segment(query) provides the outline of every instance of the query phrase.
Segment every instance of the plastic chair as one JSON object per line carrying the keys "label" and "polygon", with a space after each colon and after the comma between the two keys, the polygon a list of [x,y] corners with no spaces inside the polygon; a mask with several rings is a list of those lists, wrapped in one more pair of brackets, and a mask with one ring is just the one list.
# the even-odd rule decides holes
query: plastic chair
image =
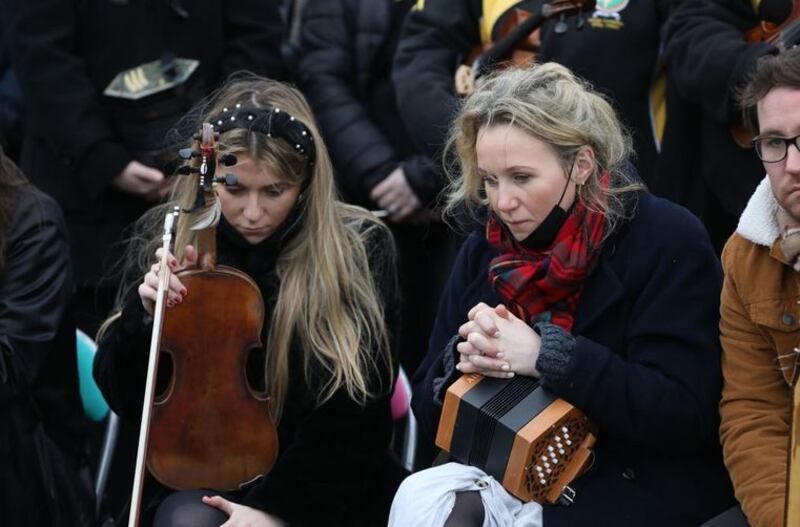
{"label": "plastic chair", "polygon": [[411,385],[405,372],[400,366],[391,402],[392,417],[395,423],[403,422],[403,439],[399,453],[404,467],[412,472],[416,453],[417,429],[417,423],[410,406],[412,391]]}
{"label": "plastic chair", "polygon": [[95,343],[90,337],[80,330],[76,330],[76,338],[78,361],[78,370],[80,394],[85,414],[94,422],[98,422],[104,419],[110,411],[108,406],[94,380],[92,373],[94,356],[96,352],[97,347]]}
{"label": "plastic chair", "polygon": [[92,375],[93,363],[97,347],[95,342],[81,330],[76,330],[76,337],[80,394],[85,414],[93,421],[97,422],[107,419],[95,481],[96,511],[96,517],[99,517],[102,500],[104,495],[119,429],[119,418],[109,407],[96,384]]}

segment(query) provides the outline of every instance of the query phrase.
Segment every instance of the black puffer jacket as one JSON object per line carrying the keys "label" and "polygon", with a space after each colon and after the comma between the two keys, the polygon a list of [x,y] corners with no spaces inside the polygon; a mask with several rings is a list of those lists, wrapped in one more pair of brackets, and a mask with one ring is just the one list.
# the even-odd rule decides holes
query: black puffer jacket
{"label": "black puffer jacket", "polygon": [[373,205],[369,198],[370,190],[400,165],[417,197],[424,203],[430,203],[441,188],[441,180],[430,161],[415,152],[408,134],[416,131],[404,129],[395,100],[395,93],[390,79],[392,59],[401,25],[411,1],[371,0],[310,0],[304,8],[302,35],[302,56],[298,73],[298,79],[314,110],[337,170],[337,182],[348,201],[369,207]]}
{"label": "black puffer jacket", "polygon": [[[764,170],[753,149],[737,146],[732,137],[731,126],[742,121],[735,95],[744,85],[760,57],[778,51],[772,44],[747,42],[743,33],[759,24],[760,17],[750,0],[687,0],[675,10],[665,28],[665,56],[673,92],[668,104],[670,115],[665,133],[664,151],[670,154],[663,157],[657,177],[652,186],[653,191],[687,207],[703,219],[718,250],[731,233],[752,192],[764,175]],[[762,6],[784,3],[789,6],[790,0],[763,0]]]}
{"label": "black puffer jacket", "polygon": [[[632,131],[637,156],[634,162],[645,183],[650,181],[657,155],[650,104],[653,81],[658,65],[660,30],[669,13],[670,0],[651,1],[618,1],[598,3],[597,10],[582,15],[583,28],[578,30],[579,21],[575,14],[566,19],[567,31],[562,34],[555,33],[556,20],[545,21],[541,29],[542,48],[536,60],[557,62],[571,69],[611,98],[623,121]],[[475,47],[488,40],[488,34],[497,35],[514,7],[532,11],[541,9],[541,0],[502,1],[466,0],[426,0],[420,9],[413,9],[406,22],[394,63],[393,76],[403,117],[408,127],[414,127],[414,138],[432,159],[440,158],[447,128],[457,112],[459,102],[454,90],[454,75],[457,66]]]}

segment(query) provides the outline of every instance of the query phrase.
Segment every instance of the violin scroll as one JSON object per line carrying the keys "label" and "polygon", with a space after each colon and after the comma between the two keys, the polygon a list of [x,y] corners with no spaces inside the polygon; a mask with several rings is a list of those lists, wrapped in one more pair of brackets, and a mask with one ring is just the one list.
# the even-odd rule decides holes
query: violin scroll
{"label": "violin scroll", "polygon": [[766,42],[772,44],[782,51],[789,49],[800,43],[800,2],[794,1],[791,11],[781,23],[777,24],[769,21],[763,20],[756,26],[745,33],[745,37],[748,42]]}
{"label": "violin scroll", "polygon": [[583,13],[595,8],[597,0],[552,0],[543,5],[540,11],[532,13],[515,7],[506,17],[498,32],[497,38],[493,41],[477,48],[470,53],[468,60],[457,69],[454,79],[456,93],[464,97],[473,93],[477,82],[481,77],[500,67],[514,66],[519,67],[528,67],[532,65],[541,46],[539,30],[543,22],[556,17],[560,17],[553,30],[557,34],[564,34],[568,29],[566,17],[577,13],[576,29],[580,30],[584,25]]}
{"label": "violin scroll", "polygon": [[[800,43],[800,1],[794,0],[791,12],[782,23],[778,24],[763,20],[755,27],[745,32],[745,39],[749,42],[767,42],[777,47],[781,52],[796,46]],[[731,135],[735,143],[740,147],[746,149],[753,148],[752,141],[752,135],[742,124],[736,124],[730,127]]]}

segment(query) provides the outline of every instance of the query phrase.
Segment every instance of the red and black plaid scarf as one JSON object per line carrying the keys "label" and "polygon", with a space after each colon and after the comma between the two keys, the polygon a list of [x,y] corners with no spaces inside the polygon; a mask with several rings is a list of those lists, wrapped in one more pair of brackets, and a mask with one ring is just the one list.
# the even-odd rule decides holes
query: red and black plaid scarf
{"label": "red and black plaid scarf", "polygon": [[600,246],[605,230],[605,214],[588,210],[582,203],[577,202],[551,245],[543,248],[531,249],[516,241],[508,230],[492,214],[487,222],[486,236],[489,243],[500,251],[500,255],[491,260],[489,268],[489,280],[515,314],[527,322],[547,320],[570,332],[573,325],[576,307],[586,279],[596,262],[600,252]]}

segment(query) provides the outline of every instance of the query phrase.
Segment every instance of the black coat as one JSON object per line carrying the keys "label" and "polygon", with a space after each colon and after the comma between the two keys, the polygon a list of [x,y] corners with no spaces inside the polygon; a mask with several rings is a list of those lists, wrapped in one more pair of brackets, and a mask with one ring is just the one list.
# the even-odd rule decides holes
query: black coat
{"label": "black coat", "polygon": [[401,164],[410,185],[422,203],[430,203],[441,189],[442,181],[430,161],[417,153],[400,117],[390,76],[392,60],[408,3],[388,0],[311,0],[303,10],[301,62],[298,71],[298,80],[314,110],[337,170],[337,182],[348,201],[368,207],[376,205],[369,199],[370,190]]}
{"label": "black coat", "polygon": [[49,510],[37,456],[40,422],[46,437],[55,442],[70,460],[80,460],[84,454],[82,447],[86,424],[79,396],[76,350],[75,327],[68,309],[72,288],[65,227],[59,208],[53,200],[31,187],[18,189],[17,201],[6,237],[5,263],[0,275],[0,524],[20,526],[56,525],[57,512]]}
{"label": "black coat", "polygon": [[[162,147],[165,131],[197,100],[217,87],[229,73],[244,69],[270,76],[281,76],[282,69],[279,51],[281,24],[276,0],[190,2],[159,0],[44,0],[40,1],[8,0],[5,6],[6,37],[14,68],[19,77],[27,110],[27,136],[23,147],[22,166],[27,175],[44,191],[54,196],[65,212],[78,284],[98,282],[109,245],[119,238],[121,228],[137,218],[148,205],[143,199],[115,190],[109,185],[130,161]],[[136,105],[120,104],[102,95],[104,88],[121,71],[159,58],[168,49],[178,57],[199,59],[200,64],[184,94],[173,97],[152,97]]]}
{"label": "black coat", "polygon": [[[759,24],[760,16],[754,11],[750,0],[687,0],[675,9],[664,31],[666,61],[672,92],[668,104],[670,118],[667,123],[659,172],[652,186],[654,192],[687,207],[704,220],[719,251],[733,230],[739,216],[765,171],[752,148],[741,148],[732,139],[731,126],[741,123],[741,113],[736,100],[736,93],[742,89],[760,57],[778,50],[768,43],[748,43],[743,33]],[[782,3],[790,4],[789,0],[764,0],[761,5]]]}
{"label": "black coat", "polygon": [[[660,44],[660,30],[667,17],[670,0],[625,3],[618,25],[593,17],[586,21],[583,29],[575,30],[575,16],[569,19],[567,33],[560,35],[554,33],[555,21],[546,21],[541,30],[542,49],[536,60],[558,62],[573,70],[611,98],[624,123],[632,130],[637,157],[635,163],[644,180],[648,183],[654,169],[657,155],[649,106],[651,87],[656,70]],[[481,0],[425,0],[422,9],[412,11],[406,21],[395,59],[393,75],[403,119],[421,149],[433,159],[439,159],[448,128],[457,111],[458,102],[454,90],[454,73],[459,62],[481,43],[480,23],[483,5],[491,4],[528,7],[541,4],[530,0],[515,2],[485,2]],[[492,31],[495,35],[502,24],[502,16],[493,25]]]}
{"label": "black coat", "polygon": [[[391,390],[385,390],[363,408],[341,390],[318,408],[314,402],[320,382],[313,377],[324,373],[314,370],[310,381],[303,375],[303,351],[296,342],[290,354],[290,383],[282,418],[278,428],[280,450],[277,462],[267,475],[243,491],[229,496],[234,501],[263,510],[297,526],[336,525],[378,525],[386,522],[390,501],[403,474],[389,454],[393,428],[389,403]],[[124,418],[138,424],[140,419],[151,326],[143,324],[144,312],[135,287],[123,311],[120,322],[115,323],[100,342],[95,364],[94,375],[110,406]],[[280,285],[275,272],[275,262],[281,246],[274,236],[256,246],[251,245],[224,222],[218,234],[218,260],[221,265],[230,265],[244,271],[256,281],[263,296],[267,314],[272,312]],[[372,272],[378,286],[389,330],[394,333],[398,317],[399,300],[393,263],[388,257],[394,251],[388,233],[381,231],[380,236],[374,236],[368,247]],[[264,357],[249,363],[248,373],[254,386],[263,386]],[[162,488],[151,492],[150,507],[155,507],[166,491]],[[389,386],[392,379],[367,379],[371,386]],[[267,342],[268,320],[261,341]],[[382,371],[388,373],[388,365],[380,364]]]}
{"label": "black coat", "polygon": [[[605,248],[580,297],[573,332],[577,340],[562,383],[553,388],[554,394],[582,409],[600,428],[593,466],[573,484],[578,496],[571,507],[544,505],[544,524],[550,526],[572,525],[656,526],[697,525],[733,504],[732,490],[722,462],[717,433],[721,380],[718,329],[721,269],[701,224],[684,209],[650,195],[641,194],[637,215],[606,242]],[[448,344],[466,318],[468,310],[481,301],[494,306],[502,301],[487,281],[488,264],[497,253],[479,233],[468,238],[456,262],[440,307],[427,358],[414,379],[413,407],[420,424],[423,452],[430,451],[442,406],[434,400],[433,380],[444,375],[442,353],[454,353]]]}

